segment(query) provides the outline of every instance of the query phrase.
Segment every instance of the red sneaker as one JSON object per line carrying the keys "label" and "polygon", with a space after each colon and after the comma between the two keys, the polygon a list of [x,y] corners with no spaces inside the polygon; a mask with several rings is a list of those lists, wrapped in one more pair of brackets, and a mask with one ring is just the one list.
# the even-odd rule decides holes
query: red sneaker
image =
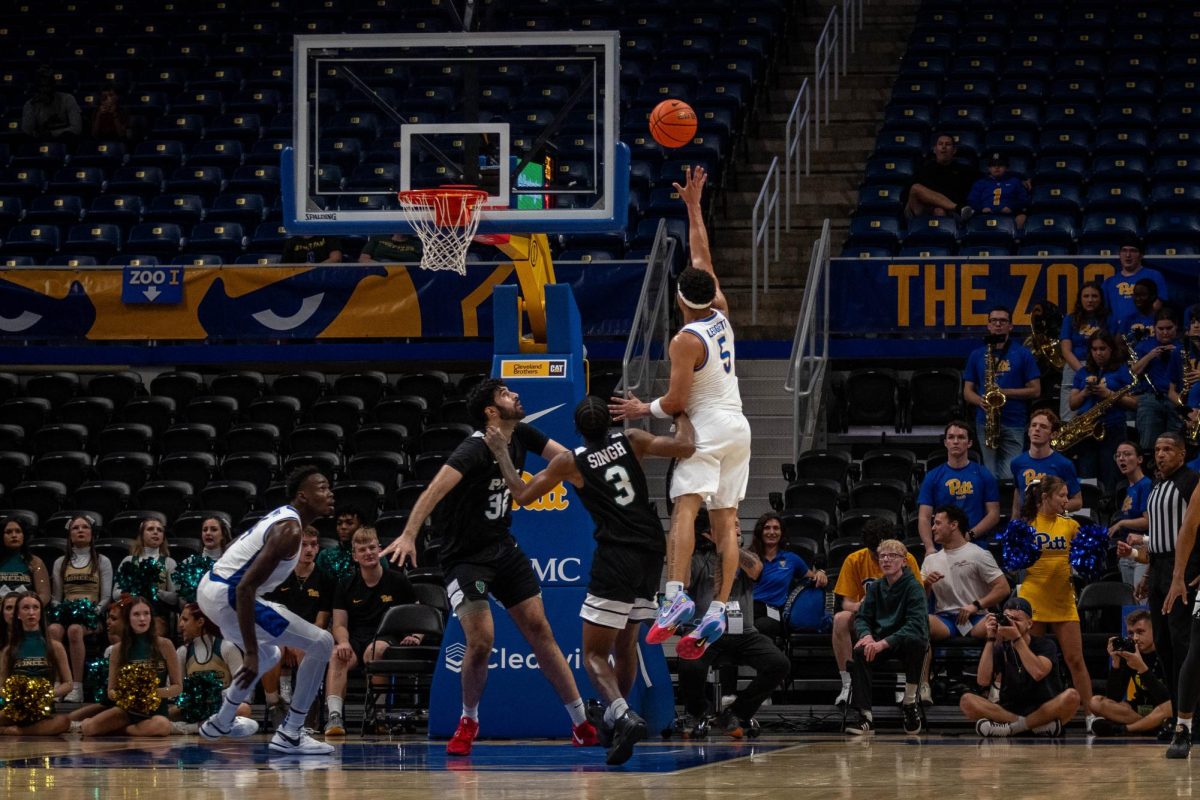
{"label": "red sneaker", "polygon": [[599,742],[597,731],[591,722],[584,722],[573,726],[572,742],[574,746],[579,747],[597,746]]}
{"label": "red sneaker", "polygon": [[479,722],[463,716],[453,736],[447,744],[447,755],[466,756],[470,754],[473,742],[478,734],[479,728]]}

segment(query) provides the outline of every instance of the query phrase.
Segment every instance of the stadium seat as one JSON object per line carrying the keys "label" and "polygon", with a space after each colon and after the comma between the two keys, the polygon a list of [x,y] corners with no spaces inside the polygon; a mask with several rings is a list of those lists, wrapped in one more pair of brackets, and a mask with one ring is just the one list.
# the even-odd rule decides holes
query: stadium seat
{"label": "stadium seat", "polygon": [[[446,396],[449,389],[449,378],[444,372],[433,370],[428,370],[424,372],[402,374],[397,378],[394,388],[396,395],[414,395],[424,399],[427,410],[433,410],[440,407]],[[403,420],[386,420],[376,418],[380,421],[398,421],[404,424]]]}
{"label": "stadium seat", "polygon": [[1200,244],[1200,213],[1196,206],[1192,206],[1190,211],[1176,210],[1153,212],[1148,216],[1146,228],[1146,242],[1161,246],[1176,248]]}
{"label": "stadium seat", "polygon": [[46,519],[62,508],[67,496],[67,487],[59,481],[26,480],[13,487],[6,487],[5,501],[15,508],[25,509],[37,515],[39,519]]}
{"label": "stadium seat", "polygon": [[181,231],[179,225],[172,223],[140,223],[131,229],[128,236],[125,249],[130,252],[152,255],[168,259],[172,258],[178,253],[182,238]]}
{"label": "stadium seat", "polygon": [[233,452],[223,460],[221,467],[222,479],[247,482],[253,485],[257,493],[263,492],[278,477],[279,467],[278,457],[272,452],[259,451],[255,452],[245,451],[241,452]]}
{"label": "stadium seat", "polygon": [[1077,236],[1076,225],[1076,217],[1070,214],[1060,213],[1039,213],[1028,215],[1022,234],[1022,246],[1037,245],[1057,245],[1070,248]]}
{"label": "stadium seat", "polygon": [[1029,210],[1031,214],[1044,213],[1061,213],[1073,215],[1077,215],[1082,212],[1083,202],[1082,192],[1079,186],[1073,183],[1040,182],[1034,184]]}
{"label": "stadium seat", "polygon": [[138,196],[144,200],[154,196],[161,192],[164,181],[163,170],[158,166],[124,166],[115,170],[108,182],[107,188],[109,192],[113,193]]}
{"label": "stadium seat", "polygon": [[240,224],[236,222],[199,222],[193,226],[185,248],[185,254],[212,254],[220,256],[224,260],[231,261],[243,252],[247,239]]}
{"label": "stadium seat", "polygon": [[121,249],[121,230],[117,225],[109,223],[92,223],[88,224],[73,225],[69,230],[65,247],[72,252],[92,256],[97,259],[106,260],[116,255]]}
{"label": "stadium seat", "polygon": [[303,452],[307,451],[322,452],[336,452],[342,450],[345,434],[342,426],[334,423],[322,422],[324,423],[308,423],[296,426],[287,436],[287,449],[291,452]]}
{"label": "stadium seat", "polygon": [[190,507],[190,501],[193,494],[191,485],[182,481],[160,480],[146,482],[136,491],[134,502],[138,508],[155,511],[163,515],[169,525],[184,511]]}
{"label": "stadium seat", "polygon": [[160,460],[156,472],[156,477],[163,480],[184,481],[191,485],[194,492],[202,490],[216,472],[216,458],[212,453],[200,451],[181,451],[164,455]]}
{"label": "stadium seat", "polygon": [[237,417],[239,409],[238,401],[231,397],[216,395],[193,397],[183,408],[183,416],[188,422],[211,425],[218,435],[223,435]]}
{"label": "stadium seat", "polygon": [[132,492],[128,483],[112,480],[94,480],[83,483],[76,488],[71,497],[71,505],[81,509],[86,509],[99,515],[104,519],[110,519],[123,510],[127,505]]}
{"label": "stadium seat", "polygon": [[931,216],[915,217],[909,220],[907,232],[904,238],[904,247],[919,246],[927,246],[953,248],[957,245],[958,229],[955,218],[950,216],[939,217]]}
{"label": "stadium seat", "polygon": [[158,438],[159,449],[164,455],[169,453],[198,451],[215,452],[217,448],[217,431],[212,425],[201,423],[177,423],[166,429]]}
{"label": "stadium seat", "polygon": [[72,492],[86,481],[91,475],[91,457],[85,452],[78,450],[57,450],[50,452],[46,452],[36,458],[32,465],[31,476],[38,481],[54,481],[62,484],[68,493]]}
{"label": "stadium seat", "polygon": [[325,377],[322,373],[314,371],[303,371],[283,374],[273,379],[271,383],[271,389],[275,394],[293,397],[298,401],[302,410],[306,410],[328,389]]}
{"label": "stadium seat", "polygon": [[69,398],[61,404],[58,410],[58,417],[61,422],[81,425],[86,428],[89,438],[99,433],[112,417],[114,409],[114,403],[109,398],[95,396]]}
{"label": "stadium seat", "polygon": [[40,225],[20,224],[13,227],[9,232],[4,242],[4,255],[27,255],[36,258],[45,258],[57,252],[60,244],[60,232],[58,227],[51,225]]}
{"label": "stadium seat", "polygon": [[231,454],[237,454],[245,452],[260,452],[275,453],[279,451],[281,438],[280,429],[273,424],[260,422],[247,422],[232,426],[225,436],[225,444],[227,452]]}
{"label": "stadium seat", "polygon": [[389,390],[387,376],[379,370],[340,374],[334,381],[332,387],[332,393],[336,395],[346,395],[359,398],[363,401],[364,407],[367,411],[373,408]]}
{"label": "stadium seat", "polygon": [[869,215],[895,216],[899,214],[905,187],[898,185],[873,185],[860,188],[858,198],[857,211]]}
{"label": "stadium seat", "polygon": [[895,372],[887,369],[859,369],[851,372],[845,382],[842,416],[844,426],[857,425],[896,427],[900,425],[898,398],[899,385]]}
{"label": "stadium seat", "polygon": [[1146,204],[1141,182],[1123,181],[1097,181],[1089,187],[1086,197],[1086,211],[1091,212],[1112,211],[1139,214],[1143,211]]}
{"label": "stadium seat", "polygon": [[825,513],[831,521],[837,520],[841,489],[840,484],[835,480],[827,478],[801,478],[789,484],[784,491],[785,509],[817,509]]}
{"label": "stadium seat", "polygon": [[1017,232],[1014,218],[1008,215],[986,214],[978,214],[969,220],[966,231],[962,239],[963,245],[981,245],[1008,248],[1015,247]]}
{"label": "stadium seat", "polygon": [[372,411],[372,418],[379,423],[393,423],[405,427],[408,433],[413,434],[421,430],[429,414],[429,405],[423,397],[415,395],[402,395],[388,398],[380,401]]}
{"label": "stadium seat", "polygon": [[87,219],[89,223],[97,223],[112,224],[127,228],[141,221],[143,206],[141,198],[135,195],[102,195],[92,201],[87,211]]}
{"label": "stadium seat", "polygon": [[1112,244],[1134,237],[1139,237],[1141,233],[1137,215],[1125,212],[1104,211],[1084,213],[1078,239],[1081,252],[1092,252],[1083,248],[1113,249]]}
{"label": "stadium seat", "polygon": [[200,493],[200,503],[205,508],[223,512],[233,519],[240,519],[254,507],[257,495],[255,484],[244,480],[220,480],[210,482]]}
{"label": "stadium seat", "polygon": [[24,216],[24,221],[29,224],[64,226],[71,226],[78,222],[82,215],[83,203],[81,196],[54,194],[40,196],[33,198]]}
{"label": "stadium seat", "polygon": [[40,397],[15,397],[0,403],[0,417],[5,423],[18,425],[30,435],[45,424],[52,412],[52,404],[48,399]]}

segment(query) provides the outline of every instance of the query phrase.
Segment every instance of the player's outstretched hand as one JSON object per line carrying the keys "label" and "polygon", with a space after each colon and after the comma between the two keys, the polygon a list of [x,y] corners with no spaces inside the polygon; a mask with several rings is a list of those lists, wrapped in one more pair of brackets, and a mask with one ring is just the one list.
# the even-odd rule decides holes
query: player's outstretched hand
{"label": "player's outstretched hand", "polygon": [[685,168],[685,180],[683,186],[676,182],[672,185],[686,205],[699,205],[707,177],[706,170],[700,166]]}
{"label": "player's outstretched hand", "polygon": [[614,422],[637,419],[647,415],[648,410],[643,414],[643,410],[646,405],[632,394],[627,392],[625,397],[614,396],[610,397],[608,407]]}
{"label": "player's outstretched hand", "polygon": [[410,537],[406,535],[401,535],[381,551],[381,556],[387,558],[394,564],[403,566],[406,561],[413,567],[418,567],[415,544],[415,537]]}
{"label": "player's outstretched hand", "polygon": [[484,436],[485,443],[493,454],[497,456],[506,451],[508,443],[503,434],[498,428],[492,426],[488,426],[485,431]]}

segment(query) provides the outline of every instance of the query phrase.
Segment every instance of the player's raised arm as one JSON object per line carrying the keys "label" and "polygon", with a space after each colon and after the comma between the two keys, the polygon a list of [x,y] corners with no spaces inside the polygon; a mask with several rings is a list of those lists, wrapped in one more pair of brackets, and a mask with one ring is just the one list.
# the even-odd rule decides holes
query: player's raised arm
{"label": "player's raised arm", "polygon": [[443,465],[430,483],[418,498],[410,514],[402,534],[382,551],[381,555],[389,558],[393,563],[401,565],[407,560],[412,566],[417,567],[416,542],[419,531],[438,504],[462,479],[462,473],[450,466]]}
{"label": "player's raised arm", "polygon": [[684,459],[695,453],[694,429],[687,414],[680,414],[675,419],[675,432],[673,436],[656,436],[640,429],[634,428],[626,431],[626,435],[633,447],[637,457],[640,461],[647,455],[669,458]]}
{"label": "player's raised arm", "polygon": [[712,306],[728,316],[728,307],[726,299],[721,291],[719,281],[715,275],[701,203],[703,191],[707,178],[707,174],[704,167],[689,167],[685,172],[685,184],[673,183],[674,187],[687,207],[689,222],[689,247],[692,267],[712,274],[717,284],[717,290]]}
{"label": "player's raised arm", "polygon": [[560,453],[552,458],[546,467],[538,473],[527,483],[523,480],[513,464],[508,452],[508,443],[502,432],[497,428],[489,427],[485,433],[484,440],[494,457],[513,499],[522,506],[532,503],[552,490],[564,480],[568,480],[577,485],[582,484],[582,478],[575,467],[573,454],[564,448]]}

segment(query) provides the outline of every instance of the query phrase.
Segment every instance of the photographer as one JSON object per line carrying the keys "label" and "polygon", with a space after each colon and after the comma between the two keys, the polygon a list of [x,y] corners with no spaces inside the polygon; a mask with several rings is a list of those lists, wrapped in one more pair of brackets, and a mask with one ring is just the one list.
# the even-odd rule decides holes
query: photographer
{"label": "photographer", "polygon": [[1093,696],[1089,710],[1099,718],[1093,724],[1093,733],[1100,736],[1120,736],[1136,734],[1155,734],[1171,716],[1171,697],[1162,676],[1154,646],[1150,615],[1148,611],[1140,609],[1132,612],[1125,618],[1129,638],[1110,637],[1107,648],[1112,668],[1107,683],[1106,696]]}
{"label": "photographer", "polygon": [[989,690],[989,697],[969,693],[963,694],[959,707],[967,718],[976,722],[976,732],[982,737],[1008,737],[1027,731],[1042,735],[1055,736],[1060,734],[1064,725],[1074,716],[1079,705],[1079,695],[1073,688],[1062,690],[1058,670],[1058,648],[1050,638],[1029,635],[1033,624],[1033,608],[1025,598],[1013,597],[1006,602],[1003,613],[992,612],[985,622],[988,644],[984,647],[977,670],[978,687]]}

